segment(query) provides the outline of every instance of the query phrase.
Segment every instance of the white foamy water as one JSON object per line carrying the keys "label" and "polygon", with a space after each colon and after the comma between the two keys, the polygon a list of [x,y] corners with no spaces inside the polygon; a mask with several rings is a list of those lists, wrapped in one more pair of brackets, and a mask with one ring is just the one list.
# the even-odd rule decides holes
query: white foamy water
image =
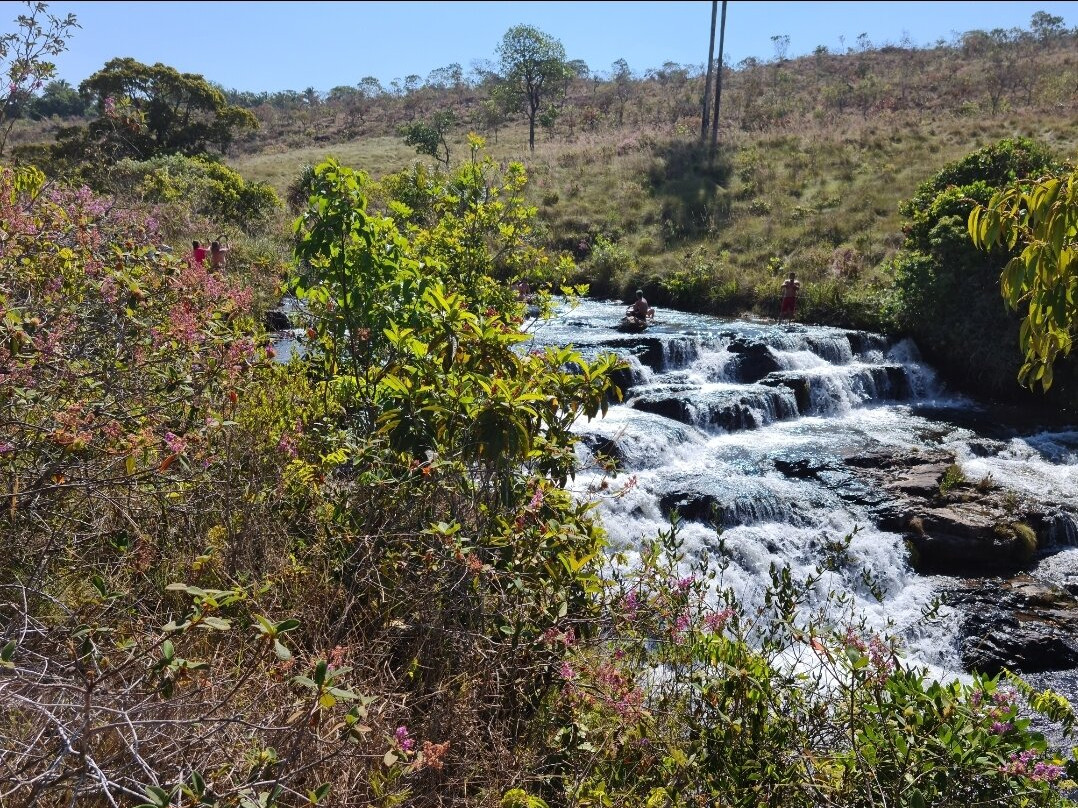
{"label": "white foamy water", "polygon": [[[541,328],[540,341],[574,345],[588,356],[609,349],[631,358],[633,382],[624,404],[612,407],[606,419],[575,426],[592,447],[600,443],[619,457],[621,471],[613,480],[585,462],[573,486],[581,496],[594,497],[613,548],[631,555],[669,526],[669,510],[674,507],[687,514],[678,531],[687,553],[725,563],[721,582],[750,607],[762,600],[773,567],[784,568],[799,582],[818,576],[809,606],[826,608],[837,592],[845,601],[832,616],[838,622],[863,619],[871,630],[897,635],[905,642],[909,660],[945,675],[960,675],[956,638],[960,615],[943,607],[936,621],[923,620],[945,580],[912,572],[903,536],[877,529],[865,500],[874,494],[862,482],[823,478],[842,467],[841,458],[873,451],[952,450],[968,479],[990,478],[1021,496],[1036,496],[1064,506],[1078,499],[1078,429],[1002,440],[962,426],[974,402],[946,394],[909,339],[891,345],[881,337],[837,329],[736,322],[661,310],[654,326],[637,339],[615,333],[619,305],[585,301],[576,311]],[[1078,553],[1053,555],[1044,561],[1046,577],[1078,579]],[[819,460],[820,476],[786,477],[776,462]],[[751,345],[763,371],[746,370],[738,353],[727,349],[735,342],[739,352]]]}

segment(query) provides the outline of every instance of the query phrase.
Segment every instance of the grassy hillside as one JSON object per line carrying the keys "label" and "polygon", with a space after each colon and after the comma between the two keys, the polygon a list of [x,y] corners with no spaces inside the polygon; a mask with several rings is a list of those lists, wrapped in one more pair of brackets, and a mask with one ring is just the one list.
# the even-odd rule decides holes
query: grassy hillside
{"label": "grassy hillside", "polygon": [[[974,31],[934,48],[866,47],[840,55],[821,52],[795,60],[760,63],[750,60],[725,73],[718,158],[709,162],[696,145],[699,128],[696,105],[704,79],[674,64],[632,82],[618,102],[614,81],[578,80],[571,87],[558,125],[544,134],[533,155],[527,152],[527,127],[518,119],[487,140],[496,160],[524,160],[531,176],[529,195],[547,226],[550,246],[571,251],[597,294],[625,297],[639,285],[658,303],[731,314],[747,310],[773,316],[780,277],[793,270],[804,280],[804,316],[809,320],[888,327],[889,260],[902,243],[898,203],[947,163],[1007,136],[1032,136],[1067,157],[1078,148],[1078,125],[1073,116],[1078,73],[1070,34],[1040,44],[1029,32],[1011,32],[1005,38]],[[295,147],[296,120],[280,113],[230,163],[248,178],[268,181],[282,191],[304,166],[330,154],[377,177],[421,160],[391,132],[394,121],[422,117],[441,102],[456,108],[465,122],[480,93],[438,95],[428,90],[412,102],[370,117],[349,140],[330,104],[300,114],[308,126],[320,120],[318,140],[343,139]],[[450,140],[455,161],[466,155],[464,126]]]}

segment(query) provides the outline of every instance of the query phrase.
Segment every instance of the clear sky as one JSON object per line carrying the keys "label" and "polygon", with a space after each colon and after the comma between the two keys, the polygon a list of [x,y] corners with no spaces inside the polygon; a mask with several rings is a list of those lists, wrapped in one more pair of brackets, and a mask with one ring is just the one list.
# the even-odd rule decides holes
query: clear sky
{"label": "clear sky", "polygon": [[[52,2],[48,10],[57,14],[75,13],[82,27],[71,37],[70,50],[56,58],[60,77],[76,85],[113,57],[129,56],[146,63],[162,62],[183,71],[199,73],[227,88],[260,91],[316,89],[323,92],[336,85],[353,85],[370,74],[384,83],[413,73],[425,79],[430,71],[457,61],[467,71],[474,60],[494,59],[496,46],[509,26],[531,24],[563,41],[569,59],[583,59],[594,72],[607,72],[614,61],[623,57],[637,74],[669,61],[698,66],[706,61],[711,8],[709,0],[650,2],[404,2]],[[1078,4],[1066,2],[777,2],[729,0],[727,17],[726,61],[732,65],[749,56],[767,60],[776,56],[771,36],[789,35],[789,57],[808,53],[821,44],[836,52],[853,46],[862,32],[876,45],[899,42],[906,33],[919,46],[974,29],[1028,27],[1032,14],[1040,9],[1063,18],[1069,28],[1078,24]],[[0,2],[0,30],[10,30],[22,3]]]}

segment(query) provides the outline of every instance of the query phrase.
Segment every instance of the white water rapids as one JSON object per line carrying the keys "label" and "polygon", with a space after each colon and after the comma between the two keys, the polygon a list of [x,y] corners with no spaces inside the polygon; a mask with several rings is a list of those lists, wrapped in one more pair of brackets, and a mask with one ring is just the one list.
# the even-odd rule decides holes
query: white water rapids
{"label": "white water rapids", "polygon": [[[785,476],[775,461],[792,458],[835,458],[880,451],[950,450],[969,480],[989,479],[1017,495],[1066,504],[1078,500],[1078,429],[1023,433],[1002,423],[979,427],[977,403],[946,392],[909,341],[894,343],[875,335],[816,326],[775,326],[660,310],[656,323],[643,335],[622,335],[613,330],[623,309],[619,304],[585,300],[576,309],[562,309],[553,321],[532,324],[535,344],[572,344],[586,356],[612,350],[630,363],[625,403],[613,405],[605,418],[579,422],[581,468],[572,486],[581,496],[595,497],[605,473],[595,465],[591,450],[598,446],[620,458],[619,473],[601,497],[598,509],[613,547],[631,553],[668,526],[669,505],[704,502],[719,523],[730,563],[722,580],[747,604],[755,603],[768,583],[770,566],[787,567],[797,581],[813,575],[837,542],[854,534],[842,562],[821,577],[816,593],[822,606],[829,590],[850,595],[849,616],[865,618],[870,628],[903,638],[908,658],[946,675],[961,672],[957,645],[958,615],[944,606],[937,621],[926,623],[921,616],[936,598],[944,579],[912,572],[903,536],[878,529],[863,501],[872,491],[851,498],[840,485],[825,486],[818,479]],[[1078,581],[1078,547],[1050,546],[1034,573],[1054,582]],[[690,554],[714,554],[720,531],[699,512],[682,522],[680,533]],[[1067,515],[1055,534],[1078,545],[1078,521]],[[632,476],[636,484],[619,496],[611,496]]]}

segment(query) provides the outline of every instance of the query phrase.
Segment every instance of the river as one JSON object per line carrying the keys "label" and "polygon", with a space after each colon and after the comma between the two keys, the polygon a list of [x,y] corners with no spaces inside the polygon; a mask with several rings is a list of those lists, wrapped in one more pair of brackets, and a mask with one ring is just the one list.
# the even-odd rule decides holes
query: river
{"label": "river", "polygon": [[[572,484],[581,497],[600,497],[598,509],[613,547],[630,554],[668,525],[668,512],[675,508],[684,516],[680,531],[689,553],[715,556],[723,546],[728,563],[723,582],[749,605],[761,596],[774,564],[802,580],[826,566],[814,593],[821,606],[830,590],[848,595],[840,620],[864,618],[870,628],[902,638],[908,659],[945,674],[962,674],[963,607],[942,605],[933,621],[922,618],[935,601],[969,578],[914,572],[908,532],[883,517],[894,497],[871,477],[848,472],[888,457],[952,457],[966,480],[993,490],[995,499],[1047,514],[1038,525],[1038,554],[1019,570],[1050,587],[1078,592],[1078,427],[1023,428],[998,421],[990,408],[947,390],[910,341],[828,327],[735,321],[662,309],[645,335],[621,335],[613,328],[624,309],[619,303],[584,300],[576,308],[561,307],[554,319],[528,324],[536,345],[574,345],[585,357],[612,350],[629,363],[621,378],[626,397],[601,418],[578,422],[580,469]],[[618,458],[618,474],[612,480],[595,462],[595,451]],[[1070,681],[1065,671],[1043,682]]]}

